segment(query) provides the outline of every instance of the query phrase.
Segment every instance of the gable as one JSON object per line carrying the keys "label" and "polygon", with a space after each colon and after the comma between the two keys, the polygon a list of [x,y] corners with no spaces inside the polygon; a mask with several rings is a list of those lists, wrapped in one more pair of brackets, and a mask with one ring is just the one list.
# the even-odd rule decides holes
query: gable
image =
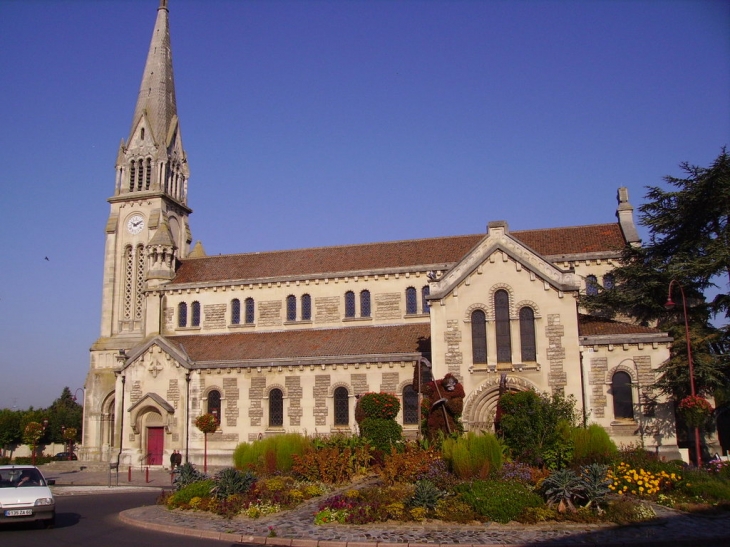
{"label": "gable", "polygon": [[516,270],[526,270],[533,277],[542,279],[546,284],[559,291],[565,292],[576,291],[580,288],[579,280],[573,272],[560,269],[515,238],[509,235],[506,223],[501,222],[490,223],[488,235],[483,238],[477,246],[440,278],[431,284],[429,299],[436,300],[441,299],[451,293],[472,274],[476,271],[480,273],[489,269],[491,263],[509,261],[514,262]]}

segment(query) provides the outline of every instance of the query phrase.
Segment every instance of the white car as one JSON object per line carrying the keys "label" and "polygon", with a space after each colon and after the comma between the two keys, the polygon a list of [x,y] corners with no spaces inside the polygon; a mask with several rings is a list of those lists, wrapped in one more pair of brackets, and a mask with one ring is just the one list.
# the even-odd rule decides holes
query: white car
{"label": "white car", "polygon": [[29,465],[0,465],[0,524],[15,522],[39,521],[47,527],[55,525],[55,501],[49,486],[55,484],[55,480],[47,480],[36,466]]}

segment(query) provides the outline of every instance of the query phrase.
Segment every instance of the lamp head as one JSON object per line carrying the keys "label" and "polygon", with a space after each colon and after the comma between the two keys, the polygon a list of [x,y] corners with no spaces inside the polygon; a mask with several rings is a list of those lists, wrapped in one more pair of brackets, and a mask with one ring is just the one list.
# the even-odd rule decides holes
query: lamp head
{"label": "lamp head", "polygon": [[670,310],[674,309],[675,305],[676,305],[674,301],[671,299],[671,295],[667,300],[664,306],[665,309]]}

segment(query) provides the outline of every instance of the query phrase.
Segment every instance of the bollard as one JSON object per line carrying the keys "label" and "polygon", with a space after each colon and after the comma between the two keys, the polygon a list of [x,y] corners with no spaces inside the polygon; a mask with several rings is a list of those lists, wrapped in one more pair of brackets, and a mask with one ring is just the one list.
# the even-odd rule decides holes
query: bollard
{"label": "bollard", "polygon": [[128,482],[131,482],[132,480],[132,471],[131,464],[128,469]]}
{"label": "bollard", "polygon": [[146,483],[149,483],[149,467],[146,467],[145,480]]}

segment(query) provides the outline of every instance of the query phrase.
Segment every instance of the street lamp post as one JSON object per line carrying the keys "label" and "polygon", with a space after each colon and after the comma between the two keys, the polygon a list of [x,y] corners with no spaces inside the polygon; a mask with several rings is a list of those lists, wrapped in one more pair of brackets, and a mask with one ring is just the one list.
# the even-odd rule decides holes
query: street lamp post
{"label": "street lamp post", "polygon": [[[676,306],[672,299],[672,287],[675,283],[679,288],[682,299],[685,328],[685,333],[687,349],[687,356],[689,369],[690,381],[691,395],[696,397],[696,390],[694,376],[694,368],[691,350],[690,335],[687,310],[686,299],[683,287],[679,282],[674,279],[670,281],[668,292],[668,298],[665,304],[665,309],[672,309]],[[697,467],[701,467],[701,454],[699,426],[695,426],[694,431],[695,443],[695,454]]]}

